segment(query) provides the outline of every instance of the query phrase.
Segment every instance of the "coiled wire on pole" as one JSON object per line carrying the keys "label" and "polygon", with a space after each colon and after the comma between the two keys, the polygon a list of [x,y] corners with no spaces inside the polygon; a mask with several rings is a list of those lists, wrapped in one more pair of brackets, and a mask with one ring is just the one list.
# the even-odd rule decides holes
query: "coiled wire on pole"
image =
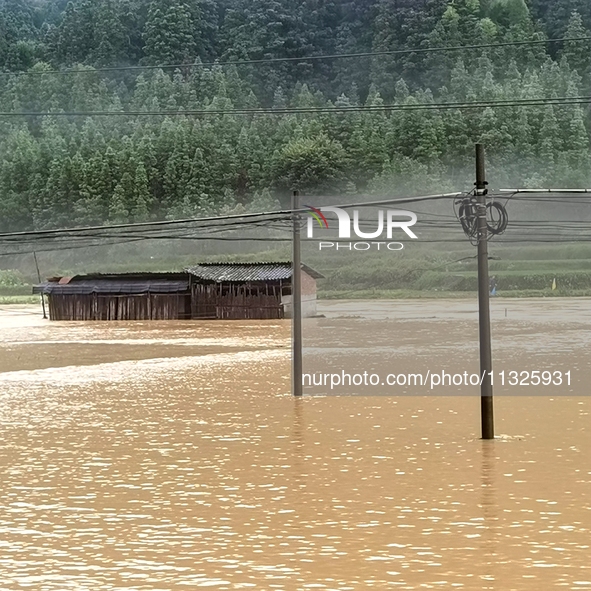
{"label": "coiled wire on pole", "polygon": [[[477,240],[478,230],[478,203],[476,195],[472,194],[456,199],[454,203],[454,209],[456,216],[460,222],[465,233],[469,237],[471,241]],[[493,236],[502,234],[507,228],[509,219],[505,205],[493,200],[486,203],[486,214],[488,234],[489,239]]]}

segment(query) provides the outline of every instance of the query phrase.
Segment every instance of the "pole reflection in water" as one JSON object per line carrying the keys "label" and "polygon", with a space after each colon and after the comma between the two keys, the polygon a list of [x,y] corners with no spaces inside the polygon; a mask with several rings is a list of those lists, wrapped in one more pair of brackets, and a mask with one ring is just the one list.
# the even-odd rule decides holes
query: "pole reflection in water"
{"label": "pole reflection in water", "polygon": [[482,536],[482,555],[485,559],[484,563],[482,589],[497,590],[496,577],[497,565],[499,561],[498,546],[499,541],[497,492],[495,488],[497,480],[496,469],[495,440],[481,440],[481,459],[482,463],[481,474],[481,504],[484,522],[484,528]]}
{"label": "pole reflection in water", "polygon": [[293,455],[293,463],[294,485],[293,490],[297,492],[298,489],[305,489],[306,485],[305,481],[307,476],[304,472],[305,468],[305,441],[304,437],[305,433],[304,412],[305,410],[304,405],[308,402],[302,397],[295,397],[293,403],[293,428],[292,433]]}

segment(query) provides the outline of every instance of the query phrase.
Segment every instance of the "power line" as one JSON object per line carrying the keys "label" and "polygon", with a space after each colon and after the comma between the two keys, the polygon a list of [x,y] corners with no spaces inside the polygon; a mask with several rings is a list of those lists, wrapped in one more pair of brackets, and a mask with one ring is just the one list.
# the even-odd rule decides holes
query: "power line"
{"label": "power line", "polygon": [[[141,240],[158,239],[216,240],[215,234],[222,232],[233,231],[250,226],[254,228],[282,229],[282,224],[290,220],[293,213],[290,209],[267,212],[236,214],[210,217],[108,225],[16,232],[0,234],[0,243],[11,244],[35,243],[45,240],[64,240],[80,242],[91,240],[111,240],[132,238]],[[454,198],[465,194],[460,192],[435,195],[362,201],[354,203],[341,204],[334,206],[346,209],[426,202]],[[563,226],[566,230],[571,224],[585,223],[578,220],[558,220],[542,221],[516,222],[517,225],[547,228],[551,225]],[[446,220],[422,220],[425,225],[434,226],[443,230],[452,224]],[[543,199],[544,203],[563,204],[563,199],[555,197]],[[177,235],[161,234],[171,227],[177,228]],[[255,239],[255,237],[224,237],[223,240]],[[180,235],[180,232],[193,232],[201,230],[200,235]],[[329,197],[314,197],[315,201],[325,201]],[[438,217],[454,218],[444,214],[434,214]],[[280,240],[280,238],[264,238],[269,241]],[[308,209],[301,209],[298,213],[307,213]],[[371,223],[362,220],[362,225]],[[433,215],[423,212],[427,216]]]}
{"label": "power line", "polygon": [[591,188],[519,188],[515,189],[499,189],[499,193],[511,193],[512,195],[521,194],[525,194],[540,193],[544,194],[559,193],[571,193],[580,194],[591,193]]}
{"label": "power line", "polygon": [[[291,242],[291,238],[261,238],[241,236],[235,237],[213,237],[205,236],[201,237],[173,236],[154,237],[150,236],[136,237],[132,239],[122,236],[120,240],[112,239],[108,242],[62,246],[35,247],[34,250],[22,250],[0,253],[0,257],[9,256],[19,256],[29,254],[33,252],[49,252],[117,246],[134,242],[142,242],[146,240],[164,239],[169,240],[220,241],[231,241],[238,242],[243,241],[272,242],[276,244]],[[521,233],[520,237],[505,236],[497,240],[498,245],[541,243],[557,244],[564,243],[584,243],[591,242],[591,235],[579,235],[573,237],[558,233],[551,233],[540,235],[529,235],[525,236]],[[421,237],[420,244],[430,244],[451,243],[464,244],[464,238],[433,238]],[[315,243],[315,239],[303,239],[303,242]]]}
{"label": "power line", "polygon": [[[272,242],[278,243],[289,242],[288,238],[266,236],[217,236],[222,232],[233,232],[239,229],[251,228],[281,229],[281,225],[293,215],[291,210],[240,214],[211,217],[129,224],[107,225],[62,229],[31,231],[0,234],[0,242],[12,247],[27,246],[40,252],[109,246],[130,242],[150,240],[238,241]],[[584,223],[579,220],[515,221],[515,229],[522,228],[521,237],[507,236],[500,244],[536,242],[587,242],[591,237],[580,232]],[[344,204],[335,206],[345,209],[413,203],[428,202],[456,197],[464,193],[444,194],[414,197],[385,199]],[[429,228],[445,233],[454,229],[447,220],[421,220],[426,227],[426,235],[420,240],[425,243],[454,242],[458,239],[429,238]],[[25,250],[14,250],[0,254],[0,256],[17,256],[33,251]],[[559,232],[577,229],[577,235],[571,238]],[[543,200],[547,203],[561,204],[562,199],[556,197]],[[49,240],[58,242],[41,249],[38,244]],[[175,234],[166,233],[171,227],[177,229]],[[328,199],[328,197],[315,197],[315,201]],[[308,209],[301,209],[299,213],[306,213]],[[370,222],[362,221],[363,226]],[[538,231],[534,236],[531,231]],[[199,235],[194,234],[199,229]]]}
{"label": "power line", "polygon": [[65,251],[77,249],[95,248],[115,246],[137,242],[143,242],[147,240],[182,240],[205,241],[229,241],[238,242],[242,241],[253,242],[291,242],[291,238],[235,237],[206,237],[168,236],[156,237],[146,236],[131,238],[123,236],[120,240],[113,240],[109,242],[104,242],[63,246],[47,246],[30,250],[21,250],[9,252],[1,252],[0,257],[5,256],[18,256],[28,254],[35,252],[40,253],[44,252]]}
{"label": "power line", "polygon": [[345,106],[294,108],[270,109],[240,109],[224,110],[212,109],[165,111],[101,111],[75,112],[0,112],[0,117],[80,117],[113,116],[135,117],[144,116],[215,116],[238,115],[263,115],[332,114],[337,113],[417,111],[461,109],[502,108],[511,107],[577,105],[591,104],[591,96],[580,96],[578,97],[551,97],[532,99],[517,99],[494,101],[469,101],[446,103],[425,103],[397,105],[392,104],[388,105]]}
{"label": "power line", "polygon": [[[36,70],[14,73],[16,75],[90,74],[98,72],[123,71],[146,71],[155,70],[186,69],[221,66],[219,67],[296,62],[379,57],[384,56],[437,53],[459,51],[469,51],[481,49],[540,45],[550,43],[582,41],[590,41],[591,37],[586,37],[557,38],[551,39],[507,42],[458,46],[425,48],[425,47],[367,52],[320,55],[253,59],[187,63],[181,64],[169,64],[134,66],[119,66],[92,68],[79,70],[50,70],[40,71]],[[2,74],[9,75],[13,73],[3,72]]]}
{"label": "power line", "polygon": [[39,237],[56,235],[57,234],[74,234],[94,231],[136,228],[173,226],[177,225],[201,223],[206,223],[229,220],[236,220],[248,218],[259,218],[267,216],[272,217],[291,215],[291,211],[279,211],[255,213],[236,214],[221,216],[175,220],[169,220],[120,224],[54,229],[40,230],[5,233],[0,234],[0,239],[15,237],[37,236]]}
{"label": "power line", "polygon": [[46,252],[63,251],[88,248],[94,248],[114,246],[136,242],[143,242],[143,238],[136,238],[132,239],[124,239],[107,242],[106,241],[98,243],[80,244],[60,246],[36,247],[30,250],[21,250],[9,252],[0,252],[0,257],[7,256],[18,256],[30,254],[35,252],[39,253]]}
{"label": "power line", "polygon": [[[27,231],[4,233],[0,233],[0,241],[24,238],[42,239],[62,235],[72,238],[77,233],[89,237],[97,236],[88,232],[94,232],[132,229],[152,228],[201,224],[209,225],[213,229],[236,226],[242,226],[248,223],[254,223],[263,224],[288,219],[295,213],[308,213],[308,209],[304,208],[295,212],[291,210],[281,210],[266,212],[235,214],[209,217],[121,224]],[[356,207],[368,207],[431,201],[456,197],[463,193],[460,192],[433,195],[385,199],[337,205],[334,206],[344,209]],[[327,199],[326,197],[316,196],[316,200]],[[216,222],[225,222],[217,225]]]}

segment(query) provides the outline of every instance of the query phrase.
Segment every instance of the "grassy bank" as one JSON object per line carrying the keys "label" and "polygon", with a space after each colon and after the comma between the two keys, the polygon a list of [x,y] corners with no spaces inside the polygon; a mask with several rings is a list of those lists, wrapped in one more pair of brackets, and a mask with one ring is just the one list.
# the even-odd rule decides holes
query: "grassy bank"
{"label": "grassy bank", "polygon": [[[358,290],[324,291],[320,290],[318,294],[319,299],[327,300],[350,299],[450,299],[473,298],[477,297],[476,291],[429,291],[425,290],[421,291],[405,290],[373,290]],[[515,290],[503,292],[498,292],[496,297],[504,298],[575,297],[591,297],[591,289],[583,290],[557,290],[545,289],[543,290]]]}
{"label": "grassy bank", "polygon": [[[318,260],[315,266],[325,277],[318,285],[321,297],[329,298],[428,297],[464,297],[477,292],[478,286],[477,262],[474,257],[462,257],[461,254],[443,253],[422,258],[400,257],[396,259],[348,257],[343,265],[343,260]],[[489,260],[489,275],[495,278],[499,295],[514,297],[536,297],[585,296],[591,295],[591,259],[536,259],[532,260],[503,258]]]}
{"label": "grassy bank", "polygon": [[0,270],[0,305],[19,304],[32,304],[39,303],[39,296],[32,296],[32,286],[27,280],[19,271],[11,270]]}
{"label": "grassy bank", "polygon": [[40,300],[39,296],[35,295],[27,295],[5,296],[0,295],[0,305],[33,305],[40,304]]}

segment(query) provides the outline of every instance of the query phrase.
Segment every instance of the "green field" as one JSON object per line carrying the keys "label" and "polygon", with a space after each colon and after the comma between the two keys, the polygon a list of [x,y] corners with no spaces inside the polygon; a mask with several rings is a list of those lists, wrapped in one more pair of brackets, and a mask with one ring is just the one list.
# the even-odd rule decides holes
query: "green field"
{"label": "green field", "polygon": [[40,300],[39,296],[34,296],[30,295],[28,296],[24,295],[20,296],[0,296],[0,305],[30,305],[39,304]]}
{"label": "green field", "polygon": [[[461,297],[477,291],[478,272],[476,259],[470,258],[457,262],[424,257],[400,259],[395,261],[368,259],[364,261],[354,260],[346,264],[334,265],[320,263],[314,266],[325,275],[326,279],[319,281],[319,295],[326,298],[435,297]],[[591,258],[581,259],[516,260],[508,259],[489,261],[489,275],[496,278],[498,295],[515,297],[566,296],[591,296]],[[555,281],[556,289],[551,289]]]}

